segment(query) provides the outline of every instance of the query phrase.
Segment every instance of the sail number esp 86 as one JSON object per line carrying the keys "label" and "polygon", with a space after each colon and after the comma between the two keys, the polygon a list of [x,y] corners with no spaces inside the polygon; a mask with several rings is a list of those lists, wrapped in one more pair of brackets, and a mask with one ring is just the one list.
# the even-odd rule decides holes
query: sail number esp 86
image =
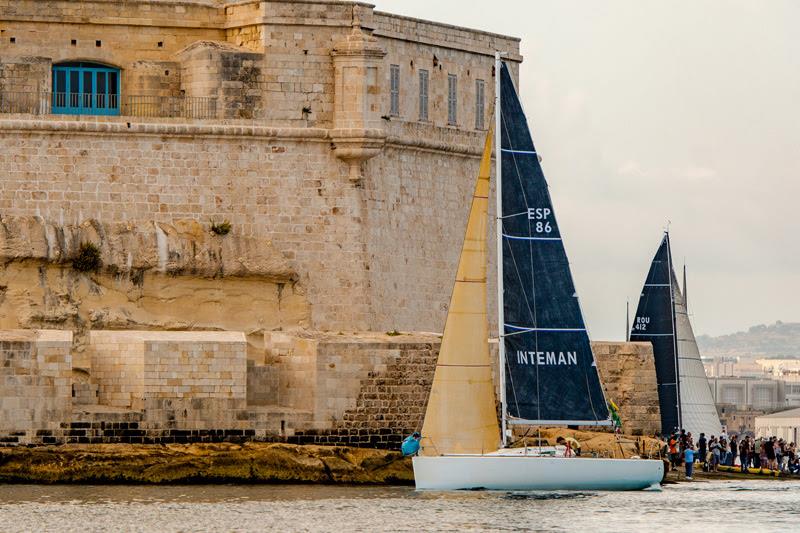
{"label": "sail number esp 86", "polygon": [[552,209],[539,207],[537,208],[527,208],[527,216],[528,220],[536,221],[535,226],[535,231],[538,233],[552,233],[552,227],[548,219],[552,214]]}

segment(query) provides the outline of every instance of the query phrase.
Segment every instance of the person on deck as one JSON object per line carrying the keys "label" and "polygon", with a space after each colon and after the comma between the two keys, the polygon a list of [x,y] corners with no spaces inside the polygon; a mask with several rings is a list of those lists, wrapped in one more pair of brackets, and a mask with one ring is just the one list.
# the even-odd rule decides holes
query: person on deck
{"label": "person on deck", "polygon": [[409,436],[402,442],[401,447],[401,451],[404,456],[411,456],[415,455],[419,452],[421,436],[419,432],[415,432]]}
{"label": "person on deck", "polygon": [[728,463],[731,467],[735,466],[737,455],[738,457],[739,448],[737,439],[737,435],[732,435],[730,439],[730,454]]}
{"label": "person on deck", "polygon": [[580,451],[581,447],[580,443],[572,437],[567,437],[559,436],[556,441],[557,445],[562,445],[566,447],[565,456],[566,457],[580,456],[581,455]]}

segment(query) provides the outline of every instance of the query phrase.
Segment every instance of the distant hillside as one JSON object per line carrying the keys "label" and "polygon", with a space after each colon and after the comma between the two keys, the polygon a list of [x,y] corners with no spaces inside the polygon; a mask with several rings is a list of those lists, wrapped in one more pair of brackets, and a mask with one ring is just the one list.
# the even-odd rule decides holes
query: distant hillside
{"label": "distant hillside", "polygon": [[789,358],[800,358],[800,323],[784,323],[779,321],[772,325],[760,325],[754,326],[745,331],[714,337],[703,335],[696,338],[701,352],[704,356],[719,355],[728,355],[735,356],[750,355],[762,357]]}

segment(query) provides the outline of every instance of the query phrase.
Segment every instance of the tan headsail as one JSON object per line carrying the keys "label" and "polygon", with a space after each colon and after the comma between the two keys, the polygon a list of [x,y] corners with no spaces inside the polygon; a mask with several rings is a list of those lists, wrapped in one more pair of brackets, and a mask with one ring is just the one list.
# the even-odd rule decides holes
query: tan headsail
{"label": "tan headsail", "polygon": [[498,449],[500,441],[488,338],[487,295],[487,223],[492,137],[491,130],[487,136],[471,207],[438,359],[422,430],[421,455],[436,455],[458,453],[489,453]]}

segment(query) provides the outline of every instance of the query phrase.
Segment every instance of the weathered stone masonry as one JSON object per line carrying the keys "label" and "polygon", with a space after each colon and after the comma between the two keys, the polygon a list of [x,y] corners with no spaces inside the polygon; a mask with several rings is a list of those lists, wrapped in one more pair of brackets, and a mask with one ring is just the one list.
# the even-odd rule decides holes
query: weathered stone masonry
{"label": "weathered stone masonry", "polygon": [[[486,126],[491,123],[494,50],[508,51],[514,74],[520,60],[518,39],[375,11],[370,4],[328,0],[128,0],[0,0],[0,329],[1,368],[0,437],[9,444],[72,442],[178,442],[253,438],[395,447],[402,435],[420,427],[439,338],[429,334],[384,335],[388,331],[441,331]],[[118,92],[59,97],[58,70],[100,68],[119,76]],[[103,266],[95,272],[78,272],[71,266],[84,241],[98,246]],[[457,76],[456,121],[448,121],[448,78]],[[390,113],[391,70],[399,73],[398,113]],[[427,74],[427,117],[421,115],[420,75]],[[211,224],[230,221],[230,234],[213,234]],[[475,101],[479,80],[487,87],[483,107]]]}

